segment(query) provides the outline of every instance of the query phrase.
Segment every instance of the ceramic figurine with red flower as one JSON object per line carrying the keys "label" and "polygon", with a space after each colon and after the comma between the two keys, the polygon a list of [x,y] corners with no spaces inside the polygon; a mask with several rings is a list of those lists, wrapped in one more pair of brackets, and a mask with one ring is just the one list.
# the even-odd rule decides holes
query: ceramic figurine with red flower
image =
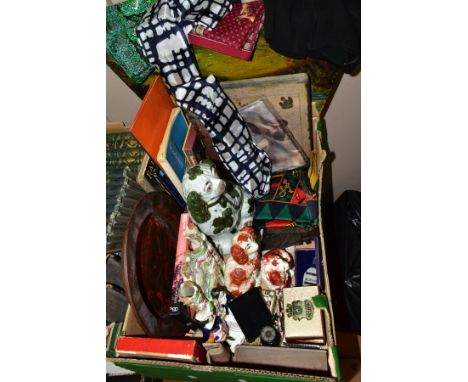
{"label": "ceramic figurine with red flower", "polygon": [[224,273],[225,281],[225,285],[228,291],[235,296],[239,296],[256,286],[258,275],[260,268],[260,257],[258,239],[258,235],[252,227],[246,226],[237,233],[233,237],[229,256],[225,257],[225,269]]}
{"label": "ceramic figurine with red flower", "polygon": [[262,289],[269,290],[279,290],[291,286],[293,274],[294,260],[292,255],[287,251],[283,249],[272,249],[264,254],[261,261],[260,280],[260,285]]}

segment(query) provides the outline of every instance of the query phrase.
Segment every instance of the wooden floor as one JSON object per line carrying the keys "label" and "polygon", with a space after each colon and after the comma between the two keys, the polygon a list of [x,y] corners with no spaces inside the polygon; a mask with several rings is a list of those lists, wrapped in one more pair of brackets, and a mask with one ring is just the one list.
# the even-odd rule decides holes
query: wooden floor
{"label": "wooden floor", "polygon": [[361,336],[353,334],[341,332],[337,331],[337,342],[341,365],[342,371],[342,382],[361,382],[361,359],[360,355],[361,341]]}

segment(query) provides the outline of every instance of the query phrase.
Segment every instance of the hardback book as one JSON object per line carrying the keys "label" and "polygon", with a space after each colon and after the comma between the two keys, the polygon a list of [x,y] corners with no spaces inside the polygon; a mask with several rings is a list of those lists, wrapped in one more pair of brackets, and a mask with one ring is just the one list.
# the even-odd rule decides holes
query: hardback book
{"label": "hardback book", "polygon": [[264,20],[264,5],[262,0],[249,3],[247,10],[243,12],[241,3],[234,3],[232,10],[226,14],[216,27],[210,31],[198,25],[188,36],[191,44],[205,48],[224,54],[245,60],[250,60],[253,54]]}
{"label": "hardback book", "polygon": [[318,285],[323,291],[323,278],[320,252],[319,245],[319,239],[316,237],[313,241],[295,247],[296,260],[295,265],[296,286],[305,286]]}
{"label": "hardback book", "polygon": [[115,352],[118,357],[145,358],[166,359],[195,363],[206,363],[206,350],[197,341],[185,339],[165,339],[159,338],[137,337],[120,336],[117,340],[115,347]]}
{"label": "hardback book", "polygon": [[[173,179],[169,179],[168,174],[161,169],[158,160],[158,156],[167,128],[173,120],[171,117],[173,114],[174,104],[160,76],[156,77],[153,83],[148,90],[142,102],[130,129],[130,131],[142,146],[151,159],[145,161],[146,165],[140,166],[140,173],[142,170],[146,178],[151,177],[155,184],[162,183],[166,191],[175,198],[179,205],[185,208],[185,202],[178,187],[172,183]],[[154,180],[159,178],[159,182]]]}
{"label": "hardback book", "polygon": [[166,175],[152,159],[147,154],[143,159],[137,177],[138,184],[147,192],[164,191],[173,197],[178,204],[184,209],[186,204],[182,196]]}
{"label": "hardback book", "polygon": [[284,288],[282,305],[283,309],[284,325],[284,335],[287,342],[300,342],[321,344],[325,344],[325,338],[323,314],[322,310],[315,308],[312,298],[320,294],[319,286],[302,287]]}
{"label": "hardback book", "polygon": [[203,159],[209,159],[216,162],[220,162],[220,158],[214,147],[213,143],[208,131],[197,116],[193,112],[187,111],[186,115],[190,122],[191,126],[196,132],[199,139],[200,139],[203,150]]}
{"label": "hardback book", "polygon": [[188,167],[196,165],[199,161],[205,157],[203,145],[195,127],[191,122],[189,128],[183,147],[183,151],[185,155],[186,162]]}
{"label": "hardback book", "polygon": [[328,371],[327,355],[327,351],[319,349],[307,349],[284,347],[279,347],[247,345],[237,345],[232,362],[253,365],[265,365],[279,367],[284,367],[292,369],[315,370]]}
{"label": "hardback book", "polygon": [[140,106],[130,129],[130,131],[153,160],[157,163],[157,157],[161,143],[163,140],[167,125],[175,105],[170,97],[161,77],[156,77],[153,83],[148,90]]}
{"label": "hardback book", "polygon": [[151,167],[157,167],[147,153],[145,154],[138,172],[136,180],[143,190],[148,193],[158,191],[162,191],[169,192],[163,182],[158,175],[159,169],[154,168],[152,171]]}
{"label": "hardback book", "polygon": [[189,241],[184,234],[184,230],[187,229],[190,222],[190,218],[188,213],[183,213],[180,217],[176,254],[174,270],[174,276],[172,285],[170,315],[176,315],[180,313],[180,303],[178,295],[178,290],[183,281],[181,270],[182,265],[185,259],[186,253],[189,246]]}
{"label": "hardback book", "polygon": [[180,108],[174,108],[168,121],[163,139],[160,145],[157,157],[157,162],[160,169],[162,169],[181,196],[183,194],[182,187],[182,179],[185,173],[186,167],[186,161],[183,149],[184,143],[189,129],[189,125],[186,120]]}

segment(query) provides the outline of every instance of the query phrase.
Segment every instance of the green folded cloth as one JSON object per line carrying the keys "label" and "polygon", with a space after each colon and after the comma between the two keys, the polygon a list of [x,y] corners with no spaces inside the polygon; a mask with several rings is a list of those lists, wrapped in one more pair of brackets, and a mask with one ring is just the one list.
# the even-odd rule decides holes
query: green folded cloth
{"label": "green folded cloth", "polygon": [[106,51],[116,64],[120,66],[131,79],[138,83],[144,82],[147,77],[154,71],[154,67],[149,64],[139,53],[136,33],[135,29],[139,24],[143,15],[150,6],[156,2],[156,0],[129,0],[119,4],[106,7]]}

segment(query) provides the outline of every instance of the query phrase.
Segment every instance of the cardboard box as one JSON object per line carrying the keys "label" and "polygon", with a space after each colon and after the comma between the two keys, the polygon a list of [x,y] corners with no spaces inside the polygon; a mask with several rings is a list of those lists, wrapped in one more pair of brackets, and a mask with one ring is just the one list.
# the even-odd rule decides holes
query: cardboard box
{"label": "cardboard box", "polygon": [[[335,381],[341,378],[341,372],[338,355],[335,343],[336,338],[327,265],[327,257],[324,238],[322,233],[320,239],[324,281],[324,292],[327,296],[317,296],[321,299],[313,302],[321,305],[324,311],[324,318],[328,349],[328,372],[295,369],[288,372],[283,371],[269,370],[265,367],[253,368],[242,368],[237,365],[227,366],[205,365],[195,365],[179,362],[159,360],[119,358],[107,358],[118,366],[153,378],[177,380],[217,381],[215,382],[260,381],[282,382],[287,381],[295,382],[302,381]],[[279,91],[278,82],[291,84],[303,88],[309,77],[304,74],[287,76],[273,77],[237,81],[221,84],[237,106],[251,102],[254,98],[272,98],[275,103],[282,102],[281,96],[287,100],[293,90],[286,87],[283,95]],[[304,122],[304,114],[300,116],[297,128],[303,134],[308,135],[308,139],[313,142],[311,153],[311,161],[316,167],[313,172],[315,172],[319,181],[319,222],[320,232],[323,232],[322,213],[322,189],[323,165],[326,158],[326,153],[322,148],[320,125],[320,118],[312,118],[309,107],[304,110],[301,106],[301,113],[307,112],[307,118],[312,128],[308,129]],[[249,87],[248,98],[244,91],[239,91],[239,87],[245,89]],[[269,88],[274,89],[273,96],[269,96]],[[281,116],[283,111],[289,111],[289,109],[278,110]],[[254,87],[249,86],[249,81],[255,83]],[[255,88],[259,93],[255,95]],[[312,133],[307,134],[308,130]]]}
{"label": "cardboard box", "polygon": [[306,369],[314,371],[327,371],[326,367],[327,361],[327,354],[326,350],[283,347],[255,346],[245,345],[241,345],[236,348],[236,353],[234,356],[234,362],[243,363],[253,365],[286,365],[291,369]]}

